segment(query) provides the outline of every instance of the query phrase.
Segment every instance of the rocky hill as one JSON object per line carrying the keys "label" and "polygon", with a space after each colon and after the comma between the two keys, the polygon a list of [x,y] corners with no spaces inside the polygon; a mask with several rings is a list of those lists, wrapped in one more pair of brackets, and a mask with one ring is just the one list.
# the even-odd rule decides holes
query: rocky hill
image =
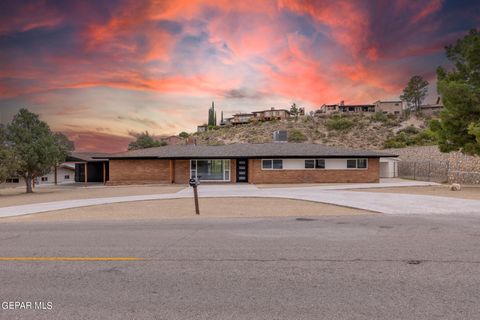
{"label": "rocky hill", "polygon": [[310,116],[304,116],[293,119],[279,121],[259,122],[254,122],[247,124],[228,127],[217,127],[206,132],[194,134],[198,144],[207,144],[212,145],[238,143],[266,143],[272,141],[272,133],[277,130],[287,130],[290,142],[304,142],[363,149],[378,149],[416,145],[425,145],[434,144],[434,139],[427,128],[429,119],[421,115],[401,116],[387,116],[383,114],[365,115],[338,115],[316,117]]}

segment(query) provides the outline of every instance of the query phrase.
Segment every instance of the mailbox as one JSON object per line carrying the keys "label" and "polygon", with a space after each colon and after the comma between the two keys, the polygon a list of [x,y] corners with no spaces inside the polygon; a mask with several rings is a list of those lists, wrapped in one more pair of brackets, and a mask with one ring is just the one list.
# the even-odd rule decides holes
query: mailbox
{"label": "mailbox", "polygon": [[189,185],[192,187],[197,187],[199,185],[199,181],[197,179],[193,178],[192,177],[189,181]]}

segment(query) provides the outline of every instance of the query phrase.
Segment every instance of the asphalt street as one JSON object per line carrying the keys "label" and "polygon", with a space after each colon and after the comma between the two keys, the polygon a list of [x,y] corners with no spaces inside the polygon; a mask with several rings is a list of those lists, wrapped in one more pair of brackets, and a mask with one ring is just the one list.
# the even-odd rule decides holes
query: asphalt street
{"label": "asphalt street", "polygon": [[[399,216],[369,215],[308,218],[220,219],[197,217],[181,220],[33,223],[0,223],[0,260],[0,315],[0,319],[480,319],[480,218],[464,216]],[[51,303],[51,310],[9,309],[7,302],[38,302]],[[106,258],[110,257],[139,258],[125,261],[61,261],[62,257]],[[40,260],[8,261],[8,257],[35,257]],[[61,260],[41,260],[49,257]]]}

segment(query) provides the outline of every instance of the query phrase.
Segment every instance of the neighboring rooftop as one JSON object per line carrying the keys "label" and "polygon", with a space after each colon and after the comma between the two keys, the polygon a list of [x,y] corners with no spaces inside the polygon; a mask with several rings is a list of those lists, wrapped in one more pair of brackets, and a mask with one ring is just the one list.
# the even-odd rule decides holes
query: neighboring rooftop
{"label": "neighboring rooftop", "polygon": [[113,159],[144,158],[177,159],[181,158],[188,159],[195,158],[199,159],[218,158],[240,158],[245,157],[249,158],[284,157],[320,157],[329,158],[352,157],[396,157],[397,155],[375,151],[351,149],[327,146],[318,144],[290,143],[280,143],[248,144],[234,144],[213,146],[203,145],[171,145],[167,146],[135,150],[110,155],[106,158]]}

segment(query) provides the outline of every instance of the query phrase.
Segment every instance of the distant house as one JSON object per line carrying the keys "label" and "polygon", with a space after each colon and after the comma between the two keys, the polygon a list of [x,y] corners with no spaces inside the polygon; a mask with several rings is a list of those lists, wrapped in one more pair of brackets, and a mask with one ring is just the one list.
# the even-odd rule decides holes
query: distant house
{"label": "distant house", "polygon": [[[74,183],[75,181],[75,164],[66,162],[59,165],[56,169],[54,168],[48,173],[42,176],[34,178],[34,184],[37,185],[59,184]],[[15,175],[7,178],[5,182],[0,185],[3,187],[10,187],[25,186],[25,181],[21,176]]]}
{"label": "distant house", "polygon": [[383,100],[385,101],[379,100],[375,102],[374,101],[375,111],[378,112],[382,112],[386,114],[393,114],[398,115],[402,113],[404,109],[404,105],[402,101],[400,100],[390,100],[392,101]]}
{"label": "distant house", "polygon": [[344,104],[344,101],[341,101],[340,104],[333,104],[329,105],[325,104],[320,107],[320,113],[326,114],[339,113],[358,113],[375,112],[375,106],[371,104],[355,104],[350,105]]}
{"label": "distant house", "polygon": [[198,126],[197,127],[197,132],[201,133],[202,132],[206,132],[208,130],[208,126],[206,125],[200,125]]}
{"label": "distant house", "polygon": [[283,109],[278,109],[272,108],[268,110],[256,111],[253,112],[253,120],[261,121],[282,120],[287,119],[289,118],[291,114],[290,114],[289,110]]}
{"label": "distant house", "polygon": [[239,114],[234,114],[232,119],[231,120],[231,124],[234,125],[245,124],[250,122],[254,116],[254,114],[252,113],[237,113]]}
{"label": "distant house", "polygon": [[183,143],[185,141],[180,137],[175,135],[171,135],[173,136],[161,137],[160,139],[165,142],[169,145],[174,145]]}
{"label": "distant house", "polygon": [[426,115],[431,115],[438,114],[444,107],[441,101],[441,99],[439,96],[435,104],[429,104],[421,105],[420,107],[420,111]]}

